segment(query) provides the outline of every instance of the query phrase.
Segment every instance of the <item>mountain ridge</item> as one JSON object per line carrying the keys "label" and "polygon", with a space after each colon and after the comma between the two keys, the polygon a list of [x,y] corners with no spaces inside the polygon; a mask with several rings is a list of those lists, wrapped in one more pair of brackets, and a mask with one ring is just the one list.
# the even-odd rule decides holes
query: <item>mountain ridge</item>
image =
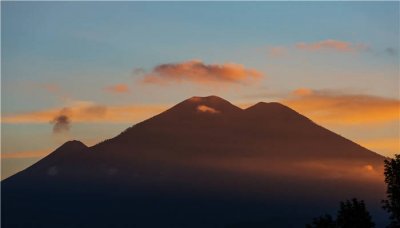
{"label": "mountain ridge", "polygon": [[[98,201],[113,208],[118,201],[122,206],[119,210],[134,210],[138,215],[138,227],[160,227],[160,223],[153,221],[156,225],[148,225],[149,220],[139,218],[149,216],[152,210],[162,214],[171,210],[170,202],[176,205],[173,210],[178,210],[169,218],[176,228],[182,218],[181,214],[189,213],[185,224],[199,220],[198,212],[194,205],[203,205],[201,211],[208,218],[198,227],[221,227],[216,225],[214,215],[227,213],[223,222],[228,221],[234,211],[242,211],[243,203],[249,206],[249,213],[244,213],[246,218],[256,218],[261,209],[257,206],[261,202],[271,205],[271,210],[276,207],[275,200],[280,199],[289,204],[298,203],[299,199],[311,199],[316,209],[322,204],[356,195],[376,201],[375,195],[379,197],[384,192],[383,188],[373,187],[378,182],[383,182],[382,169],[383,157],[344,138],[316,124],[306,117],[283,105],[275,102],[268,103],[260,102],[246,109],[242,109],[221,98],[214,96],[192,97],[181,102],[167,110],[144,121],[134,125],[115,137],[90,147],[78,141],[71,141],[64,144],[42,160],[25,170],[2,181],[2,191],[7,199],[5,203],[9,219],[7,224],[18,223],[16,219],[20,212],[36,214],[37,208],[26,206],[26,202],[36,206],[34,199],[44,199],[51,195],[45,202],[62,211],[66,208],[75,208],[74,204],[85,205],[85,211],[92,210],[94,218],[104,217],[102,209],[86,203]],[[70,218],[72,211],[56,214],[43,207],[42,210],[60,219]],[[226,201],[235,206],[230,208],[223,206],[225,212],[219,210],[221,200]],[[62,200],[67,196],[76,198],[76,203],[70,205]],[[43,227],[54,227],[54,222],[42,221]],[[130,214],[120,221],[130,221]],[[83,218],[77,221],[91,222]],[[149,208],[148,213],[140,207]],[[311,219],[299,211],[304,218]],[[196,227],[192,224],[184,227]],[[152,207],[153,203],[160,207]],[[104,209],[108,213],[115,212]]]}
{"label": "mountain ridge", "polygon": [[[181,102],[167,110],[127,129],[119,135],[89,148],[81,142],[76,140],[69,141],[65,143],[44,159],[44,162],[50,158],[56,159],[53,157],[78,155],[82,150],[97,148],[103,144],[120,138],[124,138],[123,142],[132,141],[137,136],[137,132],[133,133],[133,137],[129,136],[130,132],[140,129],[149,129],[148,125],[158,125],[156,131],[165,131],[164,125],[169,129],[171,123],[184,125],[185,127],[199,127],[198,125],[204,125],[211,124],[210,127],[229,127],[232,131],[237,132],[236,126],[231,126],[233,122],[238,120],[238,118],[243,118],[246,125],[253,129],[240,128],[241,134],[248,132],[250,135],[246,137],[265,135],[264,128],[269,128],[273,130],[271,137],[275,134],[289,134],[289,131],[279,132],[283,129],[279,129],[274,125],[277,121],[280,127],[284,122],[296,127],[306,125],[323,129],[319,134],[328,134],[330,132],[347,141],[383,159],[383,156],[369,150],[345,138],[319,126],[312,121],[286,106],[277,102],[259,102],[245,109],[242,109],[219,97],[215,96],[200,97],[195,96]],[[211,113],[198,110],[201,104],[220,112]],[[199,120],[200,124],[192,126],[190,121]],[[223,119],[221,119],[226,117],[230,121],[225,123]],[[259,121],[266,116],[266,121]],[[260,126],[260,130],[253,130]],[[177,130],[172,127],[171,130]]]}

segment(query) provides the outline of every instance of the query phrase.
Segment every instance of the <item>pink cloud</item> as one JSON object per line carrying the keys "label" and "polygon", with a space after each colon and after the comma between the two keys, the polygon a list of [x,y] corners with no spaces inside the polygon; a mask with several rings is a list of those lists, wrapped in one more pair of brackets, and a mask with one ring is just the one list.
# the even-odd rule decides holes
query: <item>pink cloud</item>
{"label": "pink cloud", "polygon": [[363,94],[349,94],[338,91],[318,90],[314,90],[306,88],[300,88],[292,92],[292,96],[282,100],[281,102],[298,111],[305,114],[320,123],[331,123],[343,125],[364,124],[362,125],[394,122],[400,120],[400,100],[392,98],[388,98]]}
{"label": "pink cloud", "polygon": [[107,91],[107,92],[119,94],[126,93],[130,92],[130,90],[128,86],[124,84],[117,84],[115,85],[109,86],[104,89]]}
{"label": "pink cloud", "polygon": [[149,73],[144,76],[143,82],[151,84],[167,84],[173,82],[189,82],[202,84],[219,83],[244,83],[261,78],[263,74],[257,70],[246,68],[242,65],[233,63],[217,64],[206,64],[199,60],[184,61],[186,62],[163,64],[157,66]]}
{"label": "pink cloud", "polygon": [[363,44],[358,43],[354,43],[336,40],[330,39],[326,40],[312,43],[307,43],[301,42],[296,44],[296,48],[302,50],[309,51],[330,50],[341,52],[355,52],[367,49],[367,46]]}

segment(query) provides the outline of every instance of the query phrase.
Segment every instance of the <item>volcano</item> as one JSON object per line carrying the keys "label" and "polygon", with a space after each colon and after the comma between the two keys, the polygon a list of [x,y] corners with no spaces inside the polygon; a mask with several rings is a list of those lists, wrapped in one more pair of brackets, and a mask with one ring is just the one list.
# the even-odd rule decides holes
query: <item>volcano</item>
{"label": "volcano", "polygon": [[302,227],[314,217],[324,212],[329,213],[336,209],[339,201],[354,197],[364,199],[379,223],[382,215],[378,212],[380,200],[384,198],[383,169],[384,157],[320,126],[308,118],[281,104],[261,102],[243,110],[218,96],[192,97],[155,116],[129,128],[117,136],[89,148],[79,141],[69,141],[32,166],[2,181],[2,227],[261,227]]}

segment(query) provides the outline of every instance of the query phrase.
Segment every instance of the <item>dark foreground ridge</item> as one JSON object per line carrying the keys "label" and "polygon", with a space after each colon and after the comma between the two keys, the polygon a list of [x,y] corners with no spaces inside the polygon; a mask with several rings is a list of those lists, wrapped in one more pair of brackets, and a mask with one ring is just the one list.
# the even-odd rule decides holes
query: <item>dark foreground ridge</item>
{"label": "dark foreground ridge", "polygon": [[116,137],[89,148],[79,141],[68,142],[32,166],[2,182],[2,227],[259,227],[301,227],[317,214],[333,212],[340,200],[355,197],[365,199],[378,224],[385,220],[380,213],[380,200],[385,196],[382,171],[383,157],[344,138],[316,124],[308,118],[281,104],[261,102],[244,110],[217,96],[189,98],[162,113],[129,128]]}

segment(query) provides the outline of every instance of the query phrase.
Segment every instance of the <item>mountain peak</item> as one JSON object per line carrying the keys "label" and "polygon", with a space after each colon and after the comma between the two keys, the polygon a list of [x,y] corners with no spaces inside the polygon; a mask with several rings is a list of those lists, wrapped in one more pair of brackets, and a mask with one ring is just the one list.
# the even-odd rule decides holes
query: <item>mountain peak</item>
{"label": "mountain peak", "polygon": [[83,150],[88,148],[85,144],[80,141],[76,140],[72,140],[66,142],[55,150],[54,152],[47,156],[47,157],[52,158],[59,156],[63,156],[65,154],[73,154],[78,153]]}
{"label": "mountain peak", "polygon": [[267,109],[270,110],[277,110],[281,109],[282,110],[286,109],[287,110],[291,110],[291,109],[284,105],[280,103],[276,102],[268,102],[270,103],[264,102],[259,102],[254,105],[247,108],[246,110],[256,110],[258,111]]}
{"label": "mountain peak", "polygon": [[51,153],[42,159],[38,162],[29,167],[25,170],[16,175],[22,178],[28,173],[35,173],[44,174],[52,176],[57,174],[58,170],[57,166],[66,161],[71,161],[71,159],[75,158],[77,154],[80,154],[80,152],[89,148],[83,143],[77,140],[72,140],[66,142]]}
{"label": "mountain peak", "polygon": [[197,96],[192,97],[183,101],[170,109],[169,111],[176,111],[188,113],[230,113],[239,111],[243,111],[240,108],[232,104],[228,101],[217,96],[207,96],[203,97]]}
{"label": "mountain peak", "polygon": [[293,120],[297,121],[304,120],[310,121],[308,118],[300,114],[294,110],[280,103],[276,102],[268,102],[270,103],[263,102],[259,102],[252,106],[251,106],[244,110],[247,113],[253,115],[251,116],[256,116],[259,118],[268,116],[270,118],[276,119]]}
{"label": "mountain peak", "polygon": [[87,146],[83,143],[81,141],[75,140],[71,140],[66,142],[61,146],[57,149],[68,150],[78,150],[87,148]]}

